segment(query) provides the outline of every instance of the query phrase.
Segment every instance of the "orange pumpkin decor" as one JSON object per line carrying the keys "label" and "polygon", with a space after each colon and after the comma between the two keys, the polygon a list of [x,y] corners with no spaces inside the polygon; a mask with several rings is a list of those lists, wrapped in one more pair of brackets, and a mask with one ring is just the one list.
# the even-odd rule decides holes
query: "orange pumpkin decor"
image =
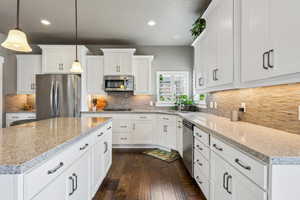
{"label": "orange pumpkin decor", "polygon": [[103,97],[99,97],[97,100],[97,106],[96,104],[97,110],[102,110],[106,107],[107,103],[106,99]]}

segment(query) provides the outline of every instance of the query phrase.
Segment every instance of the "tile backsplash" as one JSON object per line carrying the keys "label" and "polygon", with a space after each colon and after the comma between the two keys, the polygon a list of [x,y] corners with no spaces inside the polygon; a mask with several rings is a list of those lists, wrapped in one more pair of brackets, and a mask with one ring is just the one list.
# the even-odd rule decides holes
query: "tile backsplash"
{"label": "tile backsplash", "polygon": [[[241,121],[248,122],[289,132],[297,134],[300,134],[300,122],[298,119],[298,107],[300,104],[300,83],[296,84],[284,85],[277,86],[256,88],[225,91],[212,93],[208,95],[207,101],[208,109],[201,109],[201,111],[212,113],[221,116],[229,118],[232,110],[238,110],[242,102],[246,104],[246,113],[241,113]],[[213,109],[209,108],[210,102],[217,102],[217,109]]]}
{"label": "tile backsplash", "polygon": [[132,92],[111,92],[104,96],[98,95],[92,95],[90,96],[89,105],[90,111],[92,108],[92,101],[95,97],[96,99],[100,98],[104,98],[106,100],[107,104],[108,105],[104,108],[112,109],[111,108],[115,109],[120,108],[142,109],[148,109],[153,108],[150,104],[151,101],[154,102],[154,99],[152,95],[135,95],[134,96]]}
{"label": "tile backsplash", "polygon": [[6,112],[16,112],[23,111],[27,108],[28,111],[34,111],[35,109],[35,95],[7,95],[5,98],[5,108]]}

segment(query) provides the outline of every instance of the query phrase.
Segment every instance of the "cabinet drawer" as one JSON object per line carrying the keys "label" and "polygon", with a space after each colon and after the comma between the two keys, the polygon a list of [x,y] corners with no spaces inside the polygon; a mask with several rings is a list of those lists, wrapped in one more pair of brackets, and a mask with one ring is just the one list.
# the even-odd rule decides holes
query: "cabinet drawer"
{"label": "cabinet drawer", "polygon": [[209,146],[209,134],[203,131],[196,127],[194,127],[194,134],[195,138],[196,138],[204,144],[208,146]]}
{"label": "cabinet drawer", "polygon": [[132,136],[129,134],[113,134],[113,144],[131,144]]}
{"label": "cabinet drawer", "polygon": [[158,120],[165,121],[173,122],[176,123],[176,116],[168,115],[159,115],[158,118]]}
{"label": "cabinet drawer", "polygon": [[155,115],[151,114],[137,114],[139,115],[134,115],[133,114],[132,119],[137,120],[151,120],[155,119]]}
{"label": "cabinet drawer", "polygon": [[210,175],[209,169],[210,169],[208,160],[205,159],[203,155],[199,152],[198,151],[194,151],[194,168],[198,167],[199,169],[204,175],[208,180],[209,178],[209,173]]}
{"label": "cabinet drawer", "polygon": [[237,169],[242,173],[252,180],[261,187],[266,190],[267,188],[267,166],[245,154],[240,151],[235,149],[228,145],[215,138],[212,137],[211,142],[211,147],[213,151],[214,151],[226,160]]}
{"label": "cabinet drawer", "polygon": [[209,200],[209,194],[210,192],[209,187],[210,183],[208,178],[206,178],[204,174],[203,174],[198,166],[197,165],[194,169],[194,177],[198,185],[201,189],[203,193],[207,200],[208,198]]}
{"label": "cabinet drawer", "polygon": [[25,200],[29,200],[30,199],[64,171],[74,162],[89,149],[92,137],[88,136],[77,143],[76,143],[64,151],[59,153],[54,157],[45,163],[38,167],[32,170],[24,175],[24,192]]}
{"label": "cabinet drawer", "polygon": [[114,119],[113,122],[113,132],[116,133],[129,133],[132,129],[132,128],[131,124],[129,120],[118,119]]}
{"label": "cabinet drawer", "polygon": [[195,140],[194,138],[194,150],[200,152],[202,154],[205,159],[209,160],[210,156],[210,149],[201,142],[196,138]]}

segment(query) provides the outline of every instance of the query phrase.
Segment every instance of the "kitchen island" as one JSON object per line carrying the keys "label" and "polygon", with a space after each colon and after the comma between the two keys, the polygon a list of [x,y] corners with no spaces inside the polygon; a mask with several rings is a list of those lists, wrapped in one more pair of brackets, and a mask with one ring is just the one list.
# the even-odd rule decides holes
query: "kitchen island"
{"label": "kitchen island", "polygon": [[91,199],[101,184],[111,165],[112,149],[111,140],[112,142],[112,122],[110,118],[100,118],[56,118],[29,123],[4,129],[0,129],[0,187],[1,199],[10,200],[25,200],[70,199]]}

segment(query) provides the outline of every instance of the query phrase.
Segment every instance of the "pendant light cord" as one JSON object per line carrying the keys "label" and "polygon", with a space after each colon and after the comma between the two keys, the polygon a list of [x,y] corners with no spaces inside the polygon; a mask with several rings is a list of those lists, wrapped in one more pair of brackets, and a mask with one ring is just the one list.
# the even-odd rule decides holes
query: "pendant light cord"
{"label": "pendant light cord", "polygon": [[75,33],[75,37],[76,53],[76,61],[78,61],[78,46],[77,48],[78,42],[78,13],[77,4],[77,0],[75,0],[75,30],[76,28]]}
{"label": "pendant light cord", "polygon": [[20,6],[20,0],[17,0],[17,14],[16,25],[17,25],[16,29],[19,29],[19,20],[20,22],[19,18]]}

